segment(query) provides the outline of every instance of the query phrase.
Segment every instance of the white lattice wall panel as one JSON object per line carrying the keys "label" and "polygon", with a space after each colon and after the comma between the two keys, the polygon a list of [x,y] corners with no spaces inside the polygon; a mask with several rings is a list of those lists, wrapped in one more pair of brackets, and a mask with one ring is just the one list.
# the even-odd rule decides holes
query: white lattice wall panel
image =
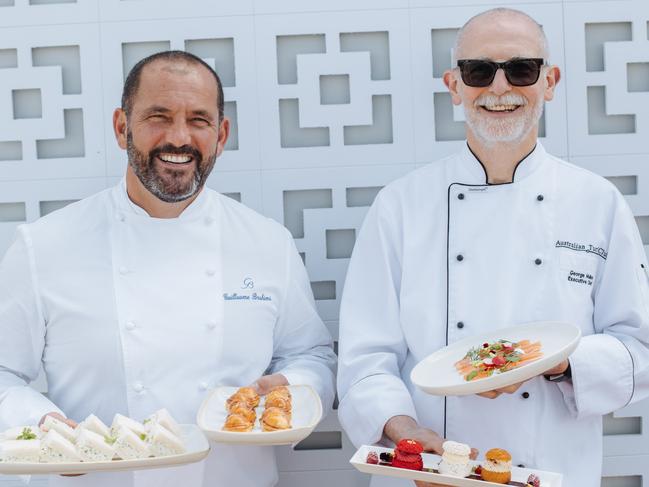
{"label": "white lattice wall panel", "polygon": [[[178,1],[174,0],[98,0],[99,6],[99,15],[102,21],[125,21],[159,19],[168,19],[178,20],[192,18],[224,17],[234,15],[253,15],[253,0],[238,0],[229,2],[221,1],[189,0]],[[214,35],[219,32],[218,23],[212,33]]]}
{"label": "white lattice wall panel", "polygon": [[98,7],[101,0],[0,0],[0,27],[10,27],[49,24],[47,25],[95,22],[98,20]]}
{"label": "white lattice wall panel", "polygon": [[[418,162],[429,162],[456,151],[464,142],[464,117],[462,108],[453,106],[447,89],[442,80],[443,72],[451,67],[451,56],[457,30],[469,18],[484,10],[484,5],[479,6],[447,8],[413,9],[411,30],[412,40],[413,91],[415,112],[416,158]],[[560,82],[555,93],[555,99],[546,105],[539,133],[542,144],[553,154],[564,157],[567,153],[567,143],[565,109],[565,86]],[[557,2],[544,5],[517,4],[516,7],[528,13],[543,25],[550,44],[551,62],[563,69],[563,53],[564,49],[562,26],[556,19],[561,17],[563,6]]]}
{"label": "white lattice wall panel", "polygon": [[264,171],[262,185],[264,189],[264,210],[265,214],[284,224],[292,233],[298,249],[302,254],[310,277],[320,316],[329,322],[332,333],[336,340],[338,311],[347,267],[353,246],[364,217],[378,190],[390,181],[412,169],[411,165],[396,166],[374,166],[366,168],[355,167],[300,170]]}
{"label": "white lattice wall panel", "polygon": [[632,154],[647,153],[646,141],[649,136],[649,1],[595,2],[569,4],[565,8],[565,22],[574,29],[575,34],[566,46],[566,77],[570,109],[567,113],[571,155]]}
{"label": "white lattice wall panel", "polygon": [[98,31],[93,25],[76,25],[73,30],[68,26],[6,28],[0,30],[0,137],[0,180],[105,176],[105,162],[103,134],[95,128],[105,125],[101,108],[102,82],[100,75]]}
{"label": "white lattice wall panel", "polygon": [[[232,131],[224,154],[218,161],[219,171],[252,169],[259,167],[258,131],[256,108],[257,104],[255,75],[253,18],[249,17],[232,17],[234,18],[201,19],[180,23],[174,20],[105,23],[102,28],[102,54],[104,70],[104,119],[110,120],[115,107],[119,106],[123,82],[130,69],[141,59],[158,51],[170,49],[186,50],[202,58],[219,72],[224,87],[225,113],[232,121]],[[105,135],[108,142],[108,174],[114,176],[123,174],[126,166],[126,155],[115,145],[112,126],[105,124]]]}
{"label": "white lattice wall panel", "polygon": [[403,89],[409,82],[409,59],[408,12],[403,10],[365,12],[357,15],[338,13],[268,16],[257,22],[257,56],[269,61],[258,66],[259,84],[264,87],[264,96],[260,98],[260,133],[264,169],[335,166],[402,162],[412,160],[412,106],[408,91]]}

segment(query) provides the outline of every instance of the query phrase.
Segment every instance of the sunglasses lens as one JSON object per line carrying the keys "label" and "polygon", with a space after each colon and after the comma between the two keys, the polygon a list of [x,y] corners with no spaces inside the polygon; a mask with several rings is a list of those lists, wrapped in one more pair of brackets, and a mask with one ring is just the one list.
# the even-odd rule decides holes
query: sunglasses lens
{"label": "sunglasses lens", "polygon": [[486,61],[472,60],[464,63],[461,68],[461,75],[464,83],[469,86],[474,87],[486,87],[491,83],[494,77],[496,68],[494,65]]}
{"label": "sunglasses lens", "polygon": [[515,86],[528,86],[534,84],[538,80],[540,73],[540,66],[534,60],[515,60],[508,63],[505,70],[508,81]]}

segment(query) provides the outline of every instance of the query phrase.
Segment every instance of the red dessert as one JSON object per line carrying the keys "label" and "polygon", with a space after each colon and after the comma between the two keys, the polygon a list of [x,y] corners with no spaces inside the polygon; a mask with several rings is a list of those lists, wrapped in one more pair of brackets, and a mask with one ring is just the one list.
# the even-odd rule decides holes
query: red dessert
{"label": "red dessert", "polygon": [[408,439],[403,439],[397,444],[392,462],[393,467],[415,470],[423,470],[423,461],[421,455],[423,448],[419,443],[414,440]]}
{"label": "red dessert", "polygon": [[371,464],[377,464],[379,463],[379,459],[377,453],[375,452],[369,452],[366,459],[366,463]]}

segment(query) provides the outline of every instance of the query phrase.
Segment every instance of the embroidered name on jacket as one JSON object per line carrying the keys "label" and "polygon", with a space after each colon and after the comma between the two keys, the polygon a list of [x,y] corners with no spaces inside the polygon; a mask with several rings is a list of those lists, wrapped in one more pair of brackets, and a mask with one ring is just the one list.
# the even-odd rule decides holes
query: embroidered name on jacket
{"label": "embroidered name on jacket", "polygon": [[236,292],[232,293],[223,293],[223,299],[227,301],[272,301],[271,297],[266,295],[263,293],[259,294],[255,292],[251,294],[240,294]]}
{"label": "embroidered name on jacket", "polygon": [[595,246],[590,244],[583,244],[566,241],[557,240],[555,246],[557,248],[565,248],[576,251],[591,253],[596,255],[600,257],[605,260],[607,259],[607,252],[604,248]]}

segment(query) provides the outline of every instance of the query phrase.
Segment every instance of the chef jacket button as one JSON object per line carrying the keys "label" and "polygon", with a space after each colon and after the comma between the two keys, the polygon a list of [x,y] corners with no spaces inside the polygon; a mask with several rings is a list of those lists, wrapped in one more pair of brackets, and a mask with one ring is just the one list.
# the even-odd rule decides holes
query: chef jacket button
{"label": "chef jacket button", "polygon": [[206,269],[206,275],[211,277],[215,275],[216,271],[214,269],[210,268],[208,269]]}
{"label": "chef jacket button", "polygon": [[517,466],[520,468],[525,468],[525,465],[523,464],[518,464]]}
{"label": "chef jacket button", "polygon": [[215,329],[217,325],[216,322],[212,321],[211,321],[206,324],[206,325],[208,329],[213,330]]}
{"label": "chef jacket button", "polygon": [[540,265],[542,264],[542,260],[540,258],[536,258],[534,262],[535,262],[536,265]]}
{"label": "chef jacket button", "polygon": [[204,221],[205,225],[209,225],[208,226],[212,224],[214,220],[212,217],[209,216],[204,219]]}
{"label": "chef jacket button", "polygon": [[208,386],[208,383],[206,381],[202,381],[201,383],[200,381],[199,388],[202,390],[207,390]]}
{"label": "chef jacket button", "polygon": [[464,327],[464,323],[460,321],[461,322],[457,322],[457,328],[462,329]]}
{"label": "chef jacket button", "polygon": [[125,217],[124,214],[120,213],[117,215],[117,219],[121,222],[124,222],[125,221]]}
{"label": "chef jacket button", "polygon": [[136,323],[132,321],[128,321],[126,324],[127,331],[128,330],[132,330],[136,328]]}
{"label": "chef jacket button", "polygon": [[544,196],[541,194],[540,194],[537,196],[537,200],[540,202],[544,200]]}
{"label": "chef jacket button", "polygon": [[457,197],[458,197],[459,200],[463,200],[465,196],[463,193],[459,193]]}
{"label": "chef jacket button", "polygon": [[136,393],[140,393],[144,391],[144,387],[142,383],[138,382],[137,382],[133,384],[133,389]]}
{"label": "chef jacket button", "polygon": [[530,396],[529,392],[525,391],[527,392],[523,392],[521,395],[524,399],[528,399]]}
{"label": "chef jacket button", "polygon": [[119,269],[119,273],[122,275],[123,275],[127,274],[128,270],[125,266],[121,266]]}
{"label": "chef jacket button", "polygon": [[462,254],[458,254],[456,258],[458,262],[459,260],[460,262],[463,261],[464,258]]}

